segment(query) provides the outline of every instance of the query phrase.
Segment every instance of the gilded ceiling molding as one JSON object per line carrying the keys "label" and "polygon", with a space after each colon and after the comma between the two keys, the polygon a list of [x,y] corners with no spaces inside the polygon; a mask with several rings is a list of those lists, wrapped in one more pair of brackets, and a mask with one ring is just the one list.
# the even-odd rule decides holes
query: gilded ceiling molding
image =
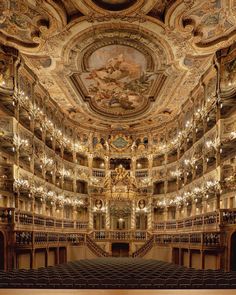
{"label": "gilded ceiling molding", "polygon": [[[104,26],[106,25],[101,25],[98,27],[97,25],[96,29],[99,33],[95,37],[92,29],[85,31],[83,31],[83,35],[80,37],[81,34],[75,35],[71,41],[67,43],[67,47],[63,51],[68,53],[63,56],[68,56],[63,60],[67,60],[66,67],[73,68],[74,73],[81,73],[84,69],[86,72],[86,64],[91,54],[100,48],[114,44],[118,45],[118,44],[131,47],[136,48],[141,52],[145,52],[145,58],[148,58],[148,64],[152,65],[147,71],[153,70],[160,73],[165,72],[167,60],[170,58],[165,58],[165,50],[162,45],[152,44],[150,39],[144,40],[146,32],[149,33],[146,29],[144,30],[135,31],[134,26],[131,26],[129,30],[124,27],[124,31],[115,32]],[[154,58],[155,56],[162,59],[158,60],[152,61],[152,57]],[[77,89],[85,90],[81,84],[79,88],[77,86]],[[94,46],[94,38],[96,38],[96,46]],[[140,40],[142,40],[142,45],[143,46],[139,45]],[[143,44],[147,44],[147,50],[143,45]],[[150,57],[148,54],[148,52],[152,54]],[[122,120],[126,119],[122,115]],[[107,119],[104,116],[103,121]],[[150,38],[148,34],[146,38]],[[167,71],[170,71],[169,66]],[[152,92],[156,94],[156,91]],[[75,113],[73,116],[75,117]]]}
{"label": "gilded ceiling molding", "polygon": [[224,98],[231,97],[235,94],[236,76],[236,50],[235,45],[230,46],[232,47],[226,49],[222,49],[218,54],[218,58],[220,63],[220,71],[221,75],[220,86],[221,94]]}
{"label": "gilded ceiling molding", "polygon": [[226,46],[232,43],[236,38],[236,5],[234,1],[230,0],[217,0],[205,2],[200,0],[194,2],[194,4],[182,17],[183,27],[190,31],[193,37],[193,42],[197,48],[202,49],[206,52],[215,52],[217,48]]}
{"label": "gilded ceiling molding", "polygon": [[67,23],[65,11],[62,10],[61,7],[50,1],[37,1],[33,4],[26,0],[10,0],[12,1],[2,0],[0,6],[0,11],[1,19],[0,17],[1,31],[0,38],[6,45],[15,47],[23,53],[32,54],[40,53],[48,39],[60,33],[66,25]]}
{"label": "gilded ceiling molding", "polygon": [[[19,49],[22,59],[31,69],[56,103],[68,118],[83,128],[93,128],[103,130],[128,132],[143,131],[158,128],[167,122],[172,121],[181,110],[181,106],[187,102],[193,90],[200,82],[204,73],[211,67],[215,51],[235,39],[235,6],[232,0],[216,0],[208,2],[197,0],[165,0],[130,1],[126,0],[73,0],[63,1],[43,0],[34,1],[18,0],[6,1],[0,0],[0,38],[4,44],[10,44]],[[223,36],[220,41],[219,35]]]}

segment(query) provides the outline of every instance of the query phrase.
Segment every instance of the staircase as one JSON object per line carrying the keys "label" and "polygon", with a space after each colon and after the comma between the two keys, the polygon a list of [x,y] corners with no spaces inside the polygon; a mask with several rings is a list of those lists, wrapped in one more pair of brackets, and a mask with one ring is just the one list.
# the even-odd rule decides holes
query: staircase
{"label": "staircase", "polygon": [[154,234],[150,239],[145,242],[146,243],[142,245],[138,250],[133,253],[132,252],[132,257],[142,257],[149,252],[152,248],[154,244]]}
{"label": "staircase", "polygon": [[110,255],[110,254],[101,248],[94,240],[89,237],[89,235],[86,236],[86,241],[85,243],[87,246],[96,256],[101,257],[109,257]]}

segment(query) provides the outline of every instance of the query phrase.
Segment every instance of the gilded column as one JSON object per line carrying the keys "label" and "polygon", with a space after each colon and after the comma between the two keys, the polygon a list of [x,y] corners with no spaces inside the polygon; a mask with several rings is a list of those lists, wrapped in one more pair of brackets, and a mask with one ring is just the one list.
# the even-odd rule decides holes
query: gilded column
{"label": "gilded column", "polygon": [[166,221],[168,220],[168,207],[164,207],[163,216],[163,220]]}
{"label": "gilded column", "polygon": [[106,155],[104,159],[105,161],[105,173],[107,176],[107,174],[109,170],[109,157],[107,156]]}
{"label": "gilded column", "polygon": [[152,229],[153,216],[152,203],[152,199],[150,198],[148,202],[147,209],[147,213],[148,211],[147,216],[147,229]]}
{"label": "gilded column", "polygon": [[176,220],[180,219],[180,210],[178,206],[176,204],[176,213],[175,218]]}
{"label": "gilded column", "polygon": [[196,214],[196,202],[193,198],[192,203],[192,205],[191,216],[195,216]]}
{"label": "gilded column", "polygon": [[149,161],[148,162],[149,176],[151,176],[151,174],[153,166],[153,156],[151,153],[149,156],[148,154],[148,159]]}
{"label": "gilded column", "polygon": [[205,197],[202,201],[202,213],[204,213],[202,214],[207,213],[207,200]]}
{"label": "gilded column", "polygon": [[90,197],[89,205],[88,210],[89,208],[89,226],[88,224],[89,229],[93,229],[93,210],[92,212],[93,208],[92,200]]}
{"label": "gilded column", "polygon": [[106,201],[105,210],[105,227],[108,231],[110,228],[110,214],[109,205],[109,201]]}
{"label": "gilded column", "polygon": [[131,230],[134,230],[136,226],[135,227],[136,220],[136,216],[135,211],[136,207],[135,200],[132,201],[131,210]]}
{"label": "gilded column", "polygon": [[93,174],[93,166],[92,168],[93,164],[93,154],[88,154],[88,161],[89,173],[91,177]]}
{"label": "gilded column", "polygon": [[131,167],[132,172],[133,170],[133,172],[135,176],[136,164],[136,158],[134,155],[132,158]]}
{"label": "gilded column", "polygon": [[186,218],[187,216],[187,206],[185,203],[182,210],[182,218]]}

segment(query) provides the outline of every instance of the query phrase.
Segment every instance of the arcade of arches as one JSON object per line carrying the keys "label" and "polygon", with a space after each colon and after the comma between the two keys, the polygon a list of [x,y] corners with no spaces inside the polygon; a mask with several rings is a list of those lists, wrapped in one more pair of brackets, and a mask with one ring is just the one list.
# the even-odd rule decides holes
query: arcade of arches
{"label": "arcade of arches", "polygon": [[7,270],[15,268],[36,268],[80,259],[111,255],[152,258],[200,269],[213,269],[236,270],[236,45],[236,3],[232,0],[165,0],[114,1],[92,0],[0,0],[0,268]]}

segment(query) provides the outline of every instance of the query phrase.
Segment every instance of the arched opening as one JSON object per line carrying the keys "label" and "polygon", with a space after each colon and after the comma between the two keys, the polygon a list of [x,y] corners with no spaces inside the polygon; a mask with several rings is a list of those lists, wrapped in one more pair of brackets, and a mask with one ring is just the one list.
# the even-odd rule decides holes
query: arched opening
{"label": "arched opening", "polygon": [[4,244],[4,236],[2,232],[0,232],[0,269],[3,270],[4,270],[4,257],[5,259],[4,251],[4,247],[5,249]]}
{"label": "arched opening", "polygon": [[231,237],[231,250],[230,265],[231,263],[230,270],[232,271],[236,271],[236,232],[234,232]]}

